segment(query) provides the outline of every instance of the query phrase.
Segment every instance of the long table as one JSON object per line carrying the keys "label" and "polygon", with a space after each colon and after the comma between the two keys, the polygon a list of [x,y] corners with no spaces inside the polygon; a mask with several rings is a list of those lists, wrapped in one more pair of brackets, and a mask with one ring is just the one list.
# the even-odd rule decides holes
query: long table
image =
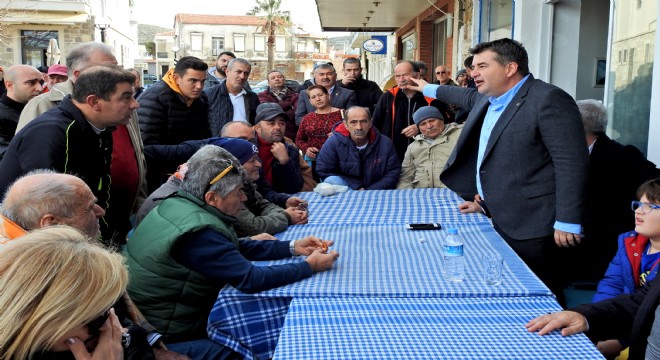
{"label": "long table", "polygon": [[[288,328],[285,320],[292,311],[292,301],[328,299],[344,301],[349,304],[367,299],[381,299],[385,302],[409,299],[451,299],[466,303],[484,301],[491,299],[523,299],[539,297],[555,302],[551,292],[529,269],[493,229],[488,219],[480,214],[461,215],[456,207],[463,201],[454,193],[445,189],[426,189],[422,190],[348,192],[329,197],[321,197],[312,193],[305,193],[300,196],[309,200],[310,220],[308,225],[293,226],[276,237],[287,242],[310,234],[335,241],[333,248],[341,254],[332,270],[315,274],[309,279],[255,294],[244,294],[228,285],[221,291],[209,319],[209,335],[213,340],[233,349],[247,358],[265,359],[274,356],[281,330]],[[447,282],[442,275],[442,239],[450,227],[456,227],[465,241],[466,279],[460,283]],[[504,259],[503,282],[496,286],[488,286],[481,280],[479,260],[486,253],[499,253]],[[405,230],[404,225],[413,222],[437,222],[442,224],[444,230],[416,231]],[[302,257],[255,263],[261,267],[305,260]]]}
{"label": "long table", "polygon": [[296,298],[291,303],[273,359],[465,359],[602,359],[601,355],[585,336],[562,337],[559,331],[542,337],[525,329],[523,324],[537,315],[562,309],[552,297],[505,297],[501,298],[349,298]]}

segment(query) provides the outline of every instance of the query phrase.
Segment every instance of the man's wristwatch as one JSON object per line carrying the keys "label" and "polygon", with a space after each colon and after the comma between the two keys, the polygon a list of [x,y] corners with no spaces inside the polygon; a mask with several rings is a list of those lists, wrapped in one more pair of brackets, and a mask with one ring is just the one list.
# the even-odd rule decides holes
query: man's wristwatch
{"label": "man's wristwatch", "polygon": [[294,241],[290,241],[289,246],[289,250],[291,255],[295,257],[295,256],[299,256],[296,254],[295,247],[295,242],[298,240],[292,240]]}

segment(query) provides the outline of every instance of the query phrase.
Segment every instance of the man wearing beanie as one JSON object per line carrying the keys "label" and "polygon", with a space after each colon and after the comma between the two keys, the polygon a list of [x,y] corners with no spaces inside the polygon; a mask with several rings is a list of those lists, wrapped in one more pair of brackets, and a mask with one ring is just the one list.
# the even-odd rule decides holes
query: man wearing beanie
{"label": "man wearing beanie", "polygon": [[432,106],[424,106],[417,110],[412,117],[419,130],[419,134],[415,136],[413,142],[407,148],[402,165],[402,170],[397,189],[446,187],[440,180],[440,175],[449,157],[455,146],[463,126],[455,123],[445,124],[443,116],[438,109]]}
{"label": "man wearing beanie", "polygon": [[[284,209],[263,198],[256,189],[254,182],[258,179],[261,166],[257,147],[250,142],[242,139],[228,138],[212,138],[204,141],[190,141],[180,144],[177,156],[185,153],[192,154],[203,145],[209,144],[221,147],[233,155],[243,167],[247,175],[247,179],[250,183],[245,185],[245,191],[247,198],[243,205],[239,216],[233,226],[239,237],[252,237],[256,240],[273,239],[269,234],[274,234],[285,230],[290,225],[307,223],[307,210],[291,207]],[[163,199],[178,191],[187,170],[187,164],[195,160],[192,156],[187,162],[180,165],[176,173],[171,176],[161,187],[151,194],[140,209],[137,216],[137,225]]]}
{"label": "man wearing beanie", "polygon": [[295,146],[288,144],[284,141],[284,136],[287,122],[289,121],[288,117],[278,103],[264,103],[257,106],[254,129],[256,130],[259,154],[262,164],[262,178],[272,186],[275,191],[286,193],[295,193],[301,191],[304,184],[299,161],[299,151]]}

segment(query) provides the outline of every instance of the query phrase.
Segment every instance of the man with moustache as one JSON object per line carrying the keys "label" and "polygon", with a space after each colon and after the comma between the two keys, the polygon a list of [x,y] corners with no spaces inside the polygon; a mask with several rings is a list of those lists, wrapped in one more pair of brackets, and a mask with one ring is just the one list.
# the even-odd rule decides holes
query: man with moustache
{"label": "man with moustache", "polygon": [[317,172],[323,181],[330,184],[347,186],[354,190],[370,190],[395,189],[402,169],[391,141],[386,137],[380,134],[377,129],[373,127],[368,111],[364,107],[355,106],[348,109],[345,114],[345,119],[333,128],[333,134],[328,139],[317,156]]}
{"label": "man with moustache", "polygon": [[[357,105],[357,100],[355,92],[349,89],[338,86],[336,71],[332,65],[326,64],[319,64],[314,71],[314,84],[324,86],[330,95],[331,106],[340,109],[348,109],[349,107]],[[295,114],[295,123],[299,126],[304,116],[316,110],[312,105],[307,94],[307,90],[302,90],[300,93],[298,104]]]}
{"label": "man with moustache", "polygon": [[[71,96],[66,96],[58,106],[33,120],[13,138],[0,165],[0,191],[4,192],[15,179],[35,169],[50,169],[78,176],[91,188],[98,201],[99,206],[107,212],[110,205],[111,164],[113,145],[112,132],[117,125],[128,123],[134,111],[140,106],[133,97],[134,75],[116,66],[93,66],[79,75]],[[112,236],[119,220],[105,217],[101,229],[103,240],[109,243],[115,240]]]}
{"label": "man with moustache", "polygon": [[295,111],[297,106],[299,95],[295,90],[286,86],[286,80],[283,74],[277,70],[273,70],[267,74],[268,88],[258,94],[260,104],[268,102],[279,104],[286,113],[290,120],[286,127],[285,137],[295,141],[299,127],[295,123]]}
{"label": "man with moustache", "polygon": [[418,79],[419,70],[416,64],[410,61],[402,61],[394,67],[394,77],[397,85],[383,94],[377,104],[373,114],[373,124],[383,135],[388,137],[392,140],[400,162],[403,162],[404,156],[408,146],[419,132],[417,125],[413,122],[413,115],[415,111],[424,106],[433,106],[440,111],[446,123],[452,122],[453,118],[446,105],[440,101],[424,96],[421,92],[401,87],[410,84],[410,78]]}
{"label": "man with moustache", "polygon": [[8,68],[5,73],[5,83],[8,91],[0,98],[0,158],[1,160],[15,132],[21,112],[27,103],[42,92],[43,88],[40,82],[42,75],[37,69],[32,66],[26,65],[15,65]]}

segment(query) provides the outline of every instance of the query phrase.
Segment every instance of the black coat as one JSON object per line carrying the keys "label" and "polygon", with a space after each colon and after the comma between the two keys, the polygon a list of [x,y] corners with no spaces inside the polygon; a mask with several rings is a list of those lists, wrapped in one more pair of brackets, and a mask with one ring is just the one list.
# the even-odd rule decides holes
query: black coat
{"label": "black coat", "polygon": [[586,220],[584,224],[585,239],[577,249],[574,273],[584,275],[586,280],[601,280],[609,263],[617,252],[618,245],[617,236],[624,232],[633,230],[635,226],[633,213],[631,209],[631,201],[636,200],[636,190],[643,182],[660,176],[660,172],[652,162],[648,161],[642,153],[635,147],[631,145],[623,145],[611,139],[605,135],[601,135],[594,144],[589,159],[590,164],[586,200]]}
{"label": "black coat", "polygon": [[[233,117],[233,107],[226,84],[226,80],[217,85],[204,91],[208,98],[209,105],[208,110],[208,119],[210,126],[212,136],[220,136],[220,131],[225,124],[232,121]],[[258,95],[250,90],[244,89],[247,92],[243,96],[247,120],[250,124],[255,125],[256,109],[259,104],[259,100]]]}
{"label": "black coat", "polygon": [[184,141],[210,138],[210,134],[208,122],[208,100],[204,93],[188,106],[185,98],[180,94],[176,92],[164,81],[159,81],[142,93],[138,99],[140,106],[138,112],[141,135],[145,146],[155,144],[178,144]]}
{"label": "black coat", "polygon": [[363,107],[367,107],[372,114],[376,105],[380,99],[384,91],[374,82],[360,77],[348,85],[344,85],[341,81],[337,81],[337,85],[341,87],[346,88],[355,92],[357,105]]}
{"label": "black coat", "polygon": [[[107,212],[111,211],[109,195],[111,179],[110,169],[113,147],[112,132],[115,128],[109,128],[99,134],[95,132],[82,113],[73,103],[69,95],[56,107],[40,115],[19,131],[11,141],[3,159],[0,163],[0,191],[4,194],[8,187],[19,177],[33,170],[40,169],[49,169],[78,176],[87,184],[98,199],[98,204]],[[101,220],[104,239],[110,241],[113,226]]]}
{"label": "black coat", "polygon": [[20,115],[21,111],[25,106],[25,104],[21,104],[9,98],[4,94],[0,99],[0,160],[2,159],[11,140],[14,136]]}
{"label": "black coat", "polygon": [[656,309],[660,302],[660,284],[657,280],[649,282],[633,294],[623,295],[596,303],[582,305],[569,310],[577,311],[586,317],[589,325],[589,330],[585,334],[593,341],[600,341],[610,339],[620,339],[626,341],[630,348],[628,360],[644,359],[647,344],[647,340],[654,322]]}

